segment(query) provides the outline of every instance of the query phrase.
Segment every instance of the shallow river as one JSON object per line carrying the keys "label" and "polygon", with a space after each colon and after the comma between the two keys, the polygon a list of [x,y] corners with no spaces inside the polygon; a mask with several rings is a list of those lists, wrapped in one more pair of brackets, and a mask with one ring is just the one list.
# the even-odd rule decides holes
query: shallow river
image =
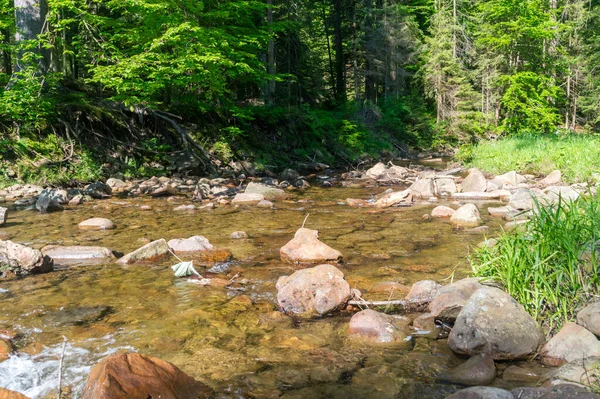
{"label": "shallow river", "polygon": [[[445,340],[413,339],[410,349],[360,344],[347,338],[347,327],[351,314],[347,313],[310,321],[297,321],[278,312],[274,300],[277,277],[293,273],[294,267],[280,262],[278,249],[291,239],[307,215],[306,227],[319,230],[323,241],[344,254],[345,261],[340,267],[352,287],[361,290],[366,299],[398,299],[406,293],[401,291],[372,292],[379,282],[395,282],[409,286],[422,278],[443,282],[466,276],[469,270],[466,260],[470,247],[484,238],[456,230],[447,222],[421,218],[434,207],[433,203],[378,211],[351,208],[341,203],[347,197],[368,199],[386,188],[314,188],[293,192],[289,201],[277,203],[275,209],[221,207],[190,213],[172,211],[176,205],[164,199],[110,199],[67,208],[64,212],[43,214],[33,211],[13,211],[4,229],[12,240],[39,248],[47,244],[104,246],[125,253],[142,245],[140,239],[181,238],[204,234],[215,246],[232,250],[236,261],[211,269],[216,275],[236,281],[232,289],[198,286],[174,277],[169,266],[177,262],[173,259],[148,265],[120,266],[112,263],[64,268],[55,272],[0,283],[0,326],[21,333],[15,341],[18,354],[0,364],[0,386],[22,392],[33,398],[45,398],[56,388],[58,360],[64,335],[66,341],[64,382],[77,398],[91,366],[106,355],[119,350],[133,350],[170,361],[189,374],[213,387],[222,398],[442,398],[458,388],[438,380],[437,374],[462,362],[449,351]],[[97,232],[77,230],[77,223],[93,216],[110,218],[117,226],[116,230]],[[231,232],[245,230],[250,239],[238,240],[228,239]],[[497,230],[497,221],[487,221],[493,235]],[[139,210],[140,205],[151,205],[152,211]],[[484,204],[479,205],[483,218],[487,218]],[[201,274],[213,265],[198,267]]]}

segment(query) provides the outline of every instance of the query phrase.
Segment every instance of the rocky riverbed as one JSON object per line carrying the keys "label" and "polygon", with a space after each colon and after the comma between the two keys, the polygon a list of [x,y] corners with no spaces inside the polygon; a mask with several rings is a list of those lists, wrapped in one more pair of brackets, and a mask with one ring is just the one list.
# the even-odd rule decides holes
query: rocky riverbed
{"label": "rocky riverbed", "polygon": [[[0,283],[0,330],[4,347],[0,352],[0,385],[38,399],[55,394],[58,360],[64,335],[68,343],[64,358],[64,387],[75,397],[80,397],[91,367],[112,352],[133,351],[170,362],[212,391],[216,397],[279,397],[444,398],[469,385],[489,385],[510,390],[570,377],[531,358],[544,338],[533,333],[526,320],[517,321],[515,329],[527,329],[516,356],[478,355],[470,343],[456,337],[446,339],[456,318],[475,292],[483,288],[482,301],[500,291],[468,280],[458,290],[439,287],[468,276],[468,250],[509,223],[518,224],[532,205],[531,194],[552,202],[558,192],[574,196],[588,187],[562,185],[556,175],[546,181],[512,172],[499,177],[485,176],[476,171],[434,170],[380,164],[366,171],[339,175],[325,169],[304,177],[291,170],[280,176],[252,179],[208,179],[160,178],[130,183],[115,179],[74,190],[19,186],[0,192],[8,216],[0,230],[1,239],[29,246],[52,260],[54,272],[14,278],[25,273],[14,264]],[[313,307],[321,317],[307,317],[281,297],[295,272],[311,269],[310,262],[327,262],[340,272],[337,296],[343,306]],[[402,300],[408,295],[418,299],[408,312],[374,306],[366,313],[360,311],[369,305],[345,306],[346,302]],[[174,277],[170,266],[180,261],[169,253],[169,246],[183,261],[192,260],[206,283]],[[118,358],[116,364],[145,364],[156,368],[157,361],[140,358]],[[152,250],[145,260],[131,254],[150,245]],[[409,293],[414,283],[425,281],[422,291]],[[304,251],[303,242],[320,251]],[[382,312],[402,314],[395,318]],[[336,274],[325,268],[325,275]]]}

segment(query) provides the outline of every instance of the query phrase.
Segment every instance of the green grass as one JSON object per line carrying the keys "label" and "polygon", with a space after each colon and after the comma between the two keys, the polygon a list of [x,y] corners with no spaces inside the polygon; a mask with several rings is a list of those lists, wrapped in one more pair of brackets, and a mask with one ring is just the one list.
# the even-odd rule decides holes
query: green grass
{"label": "green grass", "polygon": [[572,203],[561,202],[553,207],[537,207],[537,216],[533,217],[523,230],[502,233],[494,247],[477,249],[471,257],[471,262],[475,276],[492,279],[502,284],[507,292],[526,308],[549,332],[556,330],[566,322],[574,319],[577,311],[599,292],[600,284],[600,240],[600,201],[597,197],[585,196]]}
{"label": "green grass", "polygon": [[596,181],[600,180],[600,136],[596,135],[574,135],[560,136],[523,135],[509,137],[493,141],[484,141],[476,145],[470,145],[462,147],[457,155],[457,159],[469,167],[476,167],[489,173],[500,174],[512,170],[527,174],[546,175],[556,169],[562,171],[564,182],[580,182],[592,180]]}

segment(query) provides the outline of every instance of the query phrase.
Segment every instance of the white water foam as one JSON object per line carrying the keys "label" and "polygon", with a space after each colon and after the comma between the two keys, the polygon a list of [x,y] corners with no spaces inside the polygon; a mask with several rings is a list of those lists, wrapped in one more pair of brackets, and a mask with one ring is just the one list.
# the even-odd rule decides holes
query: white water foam
{"label": "white water foam", "polygon": [[[19,392],[32,399],[42,398],[57,389],[59,360],[62,352],[62,344],[51,347],[46,347],[38,355],[19,354],[13,355],[0,364],[0,387]],[[67,342],[63,358],[62,387],[70,386],[73,388],[74,398],[79,398],[91,368],[103,358],[120,350],[134,351],[133,347],[118,347],[109,335],[103,339],[100,345],[95,340],[86,342],[94,351],[80,347],[76,347]]]}

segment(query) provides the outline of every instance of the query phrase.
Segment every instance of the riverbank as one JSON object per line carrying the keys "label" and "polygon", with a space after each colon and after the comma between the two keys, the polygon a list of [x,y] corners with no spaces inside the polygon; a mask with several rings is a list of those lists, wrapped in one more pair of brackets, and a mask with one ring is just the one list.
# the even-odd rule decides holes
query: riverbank
{"label": "riverbank", "polygon": [[[517,358],[509,362],[486,359],[466,365],[461,350],[448,343],[448,330],[478,290],[490,290],[480,283],[462,279],[472,271],[465,255],[486,236],[494,237],[532,203],[529,192],[552,200],[556,190],[574,195],[585,191],[585,187],[564,185],[555,173],[551,181],[511,172],[496,176],[445,168],[430,169],[440,161],[432,159],[420,166],[378,164],[368,169],[341,174],[325,169],[303,176],[291,170],[275,177],[206,179],[159,178],[136,181],[112,181],[81,188],[82,193],[66,191],[62,208],[41,213],[35,208],[39,198],[9,209],[7,222],[1,229],[11,240],[51,254],[45,246],[74,248],[92,245],[110,249],[117,258],[155,241],[187,238],[198,234],[207,237],[214,248],[227,248],[235,260],[222,263],[194,257],[198,272],[216,284],[200,285],[173,277],[170,267],[179,260],[169,257],[125,266],[115,265],[115,258],[66,265],[57,258],[54,272],[0,282],[2,301],[7,304],[0,313],[1,327],[15,331],[11,344],[15,347],[6,364],[11,381],[24,381],[17,371],[26,365],[29,369],[58,351],[64,334],[68,339],[66,366],[72,388],[81,390],[91,366],[115,350],[133,350],[169,361],[216,392],[268,397],[346,396],[393,397],[409,392],[409,397],[442,398],[462,388],[466,381],[453,379],[468,367],[486,367],[486,385],[510,389],[570,378],[567,369],[545,369],[540,362]],[[349,287],[361,292],[350,307],[328,311],[325,317],[305,319],[280,313],[280,277],[294,275],[302,266],[285,262],[283,248],[290,244],[300,226],[319,231],[319,240],[339,252],[345,261],[337,265]],[[371,306],[370,310],[404,314],[396,320],[398,348],[385,343],[367,342],[352,332],[364,301],[403,301],[413,288],[421,286],[429,279],[428,304],[403,311],[396,306]],[[91,218],[111,219],[110,228],[97,230],[82,229],[78,225]],[[500,316],[514,312],[499,311],[493,326],[508,322]],[[35,382],[29,381],[23,392],[35,392]],[[56,381],[51,367],[45,368],[49,380]],[[68,204],[79,195],[90,200]],[[194,192],[205,193],[206,197],[193,199]],[[472,380],[466,384],[483,384],[482,380]],[[337,262],[337,253],[326,260]],[[257,205],[268,200],[267,207]]]}
{"label": "riverbank", "polygon": [[587,134],[575,135],[571,134],[566,136],[556,135],[519,135],[501,138],[496,140],[482,141],[475,145],[464,145],[458,152],[456,158],[467,167],[476,167],[487,173],[496,174],[503,173],[508,170],[515,170],[523,174],[532,174],[538,176],[544,176],[555,170],[561,170],[565,182],[572,183],[592,181],[596,182],[600,181],[600,159],[598,155],[600,151],[600,139],[598,135]]}

